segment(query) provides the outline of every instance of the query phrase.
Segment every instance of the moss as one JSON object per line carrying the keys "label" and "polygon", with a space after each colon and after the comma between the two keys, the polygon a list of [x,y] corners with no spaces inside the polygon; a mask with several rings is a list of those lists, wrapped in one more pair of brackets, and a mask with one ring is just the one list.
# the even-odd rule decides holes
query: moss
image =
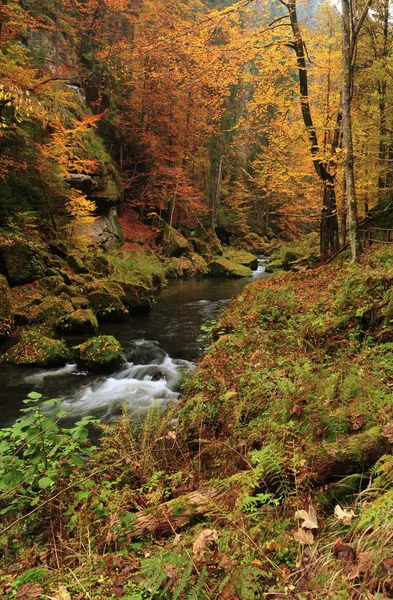
{"label": "moss", "polygon": [[87,261],[88,268],[90,272],[95,274],[97,276],[101,276],[99,275],[105,276],[109,275],[113,271],[113,267],[110,263],[107,257],[104,255],[99,254],[99,255],[93,257]]}
{"label": "moss", "polygon": [[64,282],[61,276],[57,275],[50,275],[52,276],[47,276],[40,279],[40,286],[42,286],[45,290],[52,291],[56,289],[59,285],[63,285],[65,283]]}
{"label": "moss", "polygon": [[44,298],[41,303],[33,306],[24,307],[28,319],[28,323],[43,323],[52,324],[63,315],[73,312],[73,307],[69,298],[62,298],[55,296],[49,296]]}
{"label": "moss", "polygon": [[10,240],[5,243],[0,243],[0,271],[7,279],[10,285],[18,285],[33,282],[43,274],[44,270],[44,264],[40,253],[31,245],[21,240]]}
{"label": "moss", "polygon": [[121,297],[123,303],[126,307],[129,313],[136,313],[147,312],[151,309],[153,302],[153,296],[150,288],[146,286],[121,281],[116,282],[123,290],[123,294]]}
{"label": "moss", "polygon": [[71,298],[71,301],[73,306],[76,310],[81,309],[87,309],[89,306],[89,300],[86,298],[82,296],[76,296]]}
{"label": "moss", "polygon": [[62,334],[75,335],[93,335],[97,333],[98,329],[98,322],[96,317],[91,310],[79,309],[61,318],[55,325],[57,331]]}
{"label": "moss", "polygon": [[188,257],[191,263],[191,273],[194,275],[204,275],[208,273],[208,268],[206,260],[201,256],[194,252],[188,253]]}
{"label": "moss", "polygon": [[185,257],[173,257],[170,262],[167,268],[166,273],[166,277],[169,279],[176,279],[184,276],[189,275],[192,269],[192,264],[190,260]]}
{"label": "moss", "polygon": [[274,259],[267,264],[265,270],[268,273],[272,273],[281,271],[285,270],[283,262],[281,259]]}
{"label": "moss", "polygon": [[14,314],[13,305],[10,288],[4,276],[0,275],[0,339],[4,338],[9,336],[14,320]]}
{"label": "moss", "polygon": [[88,269],[85,264],[80,257],[73,253],[74,254],[69,254],[66,259],[67,263],[69,266],[75,273],[80,274],[85,274],[89,272]]}
{"label": "moss", "polygon": [[76,286],[70,286],[63,282],[56,287],[53,292],[53,295],[58,296],[62,296],[60,295],[64,294],[71,297],[75,296],[78,294],[78,290]]}
{"label": "moss", "polygon": [[91,307],[94,311],[98,319],[104,321],[116,322],[125,320],[130,316],[126,308],[120,299],[118,295],[102,290],[100,291],[96,291],[88,294],[88,299]]}
{"label": "moss", "polygon": [[161,221],[161,226],[163,233],[163,249],[166,255],[173,257],[178,257],[182,255],[189,247],[189,243],[187,239],[178,231],[174,228],[169,225],[164,221]]}
{"label": "moss", "polygon": [[89,339],[84,343],[73,348],[73,352],[77,363],[80,368],[85,369],[102,372],[112,372],[118,370],[124,362],[120,343],[112,336],[99,336]]}
{"label": "moss", "polygon": [[41,367],[48,366],[48,367],[63,366],[70,357],[70,353],[63,341],[53,339],[45,336],[33,330],[23,332],[18,343],[10,348],[4,356],[4,360],[16,365],[25,365]]}
{"label": "moss", "polygon": [[257,269],[258,265],[257,257],[253,254],[247,251],[231,247],[225,249],[222,257],[242,265],[247,266],[253,270]]}
{"label": "moss", "polygon": [[249,268],[231,261],[225,258],[219,258],[211,262],[210,262],[208,266],[210,275],[214,276],[223,277],[239,278],[240,277],[247,277],[251,276],[251,269]]}

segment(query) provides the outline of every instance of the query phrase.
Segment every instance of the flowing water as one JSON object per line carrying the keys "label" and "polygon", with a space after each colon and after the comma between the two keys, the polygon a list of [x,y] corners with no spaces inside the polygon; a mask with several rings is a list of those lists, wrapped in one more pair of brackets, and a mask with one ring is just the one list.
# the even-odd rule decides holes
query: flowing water
{"label": "flowing water", "polygon": [[101,376],[79,370],[75,364],[69,364],[62,368],[41,370],[0,364],[0,424],[4,426],[18,416],[23,400],[30,391],[40,392],[44,398],[61,398],[71,417],[90,414],[109,420],[119,414],[125,402],[133,412],[144,413],[153,401],[164,404],[179,395],[179,386],[186,372],[193,369],[195,360],[202,349],[200,345],[201,326],[204,322],[216,319],[225,305],[242,290],[245,285],[255,278],[266,277],[265,264],[262,259],[252,278],[234,279],[213,278],[180,280],[170,283],[158,296],[150,314],[133,316],[127,323],[101,325],[100,334],[112,334],[121,342],[126,362],[116,374]]}

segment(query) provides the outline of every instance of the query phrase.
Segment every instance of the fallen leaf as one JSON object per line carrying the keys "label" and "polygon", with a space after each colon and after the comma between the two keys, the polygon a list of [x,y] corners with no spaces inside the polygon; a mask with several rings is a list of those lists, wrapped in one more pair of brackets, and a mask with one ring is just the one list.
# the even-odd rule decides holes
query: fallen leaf
{"label": "fallen leaf", "polygon": [[206,550],[210,543],[218,539],[218,535],[216,530],[207,529],[202,531],[199,535],[194,542],[193,547],[193,552],[196,559],[198,560],[202,559]]}
{"label": "fallen leaf", "polygon": [[357,564],[354,565],[348,575],[348,579],[352,580],[358,578],[363,575],[369,571],[373,568],[373,564],[371,561],[372,556],[371,552],[363,552],[358,554],[357,560]]}
{"label": "fallen leaf", "polygon": [[175,547],[179,545],[181,541],[181,534],[176,534],[173,541],[172,546]]}
{"label": "fallen leaf", "polygon": [[315,542],[314,537],[312,531],[299,528],[297,532],[293,536],[295,540],[302,544],[312,545]]}
{"label": "fallen leaf", "polygon": [[169,579],[173,579],[177,577],[178,573],[178,570],[175,566],[171,565],[166,565],[164,568],[164,570]]}
{"label": "fallen leaf", "polygon": [[309,529],[317,529],[318,527],[317,517],[315,509],[310,505],[308,512],[304,510],[300,510],[295,512],[295,518],[299,519],[303,519],[304,521],[301,526],[302,528]]}
{"label": "fallen leaf", "polygon": [[333,553],[336,558],[343,562],[354,562],[357,557],[356,551],[351,547],[345,544],[343,544],[341,538],[338,538],[334,545]]}
{"label": "fallen leaf", "polygon": [[342,509],[340,505],[337,504],[334,509],[334,515],[337,519],[341,521],[346,525],[351,525],[352,521],[356,516],[353,510]]}
{"label": "fallen leaf", "polygon": [[54,597],[54,600],[71,600],[71,596],[70,594],[64,585],[60,585],[59,588]]}

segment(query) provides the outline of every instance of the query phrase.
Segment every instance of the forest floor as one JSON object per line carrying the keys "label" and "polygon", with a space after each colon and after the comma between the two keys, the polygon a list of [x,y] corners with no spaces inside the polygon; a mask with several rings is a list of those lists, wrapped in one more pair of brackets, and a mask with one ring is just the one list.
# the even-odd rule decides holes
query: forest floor
{"label": "forest floor", "polygon": [[[90,447],[87,420],[67,430],[37,406],[33,394],[24,417],[0,437],[5,462],[0,473],[0,506],[3,518],[0,592],[4,598],[74,600],[211,599],[236,600],[289,598],[301,599],[393,599],[393,537],[390,518],[393,505],[393,254],[383,248],[364,256],[360,265],[349,266],[344,256],[330,265],[272,277],[252,283],[229,306],[218,323],[210,324],[210,349],[189,381],[181,401],[173,404],[165,414],[153,407],[139,430],[132,429],[127,413],[116,425],[94,425],[101,430],[100,446]],[[13,485],[5,476],[13,470]]]}

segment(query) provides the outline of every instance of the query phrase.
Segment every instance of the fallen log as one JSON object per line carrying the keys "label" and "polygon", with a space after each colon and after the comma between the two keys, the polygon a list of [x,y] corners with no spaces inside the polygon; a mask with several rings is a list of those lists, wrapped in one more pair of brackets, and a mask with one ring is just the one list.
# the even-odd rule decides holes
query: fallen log
{"label": "fallen log", "polygon": [[133,524],[132,537],[141,537],[151,535],[158,537],[170,535],[187,525],[191,525],[209,514],[217,514],[233,510],[239,496],[249,492],[256,487],[254,470],[239,473],[213,485],[202,486],[194,491],[171,500],[152,508],[146,509],[138,513]]}

